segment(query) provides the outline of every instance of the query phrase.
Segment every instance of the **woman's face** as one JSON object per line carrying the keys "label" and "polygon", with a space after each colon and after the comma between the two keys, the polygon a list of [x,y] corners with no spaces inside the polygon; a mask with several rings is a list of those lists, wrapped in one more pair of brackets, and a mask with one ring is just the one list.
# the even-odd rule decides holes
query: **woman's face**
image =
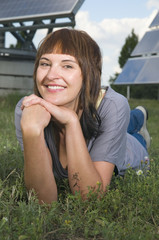
{"label": "woman's face", "polygon": [[79,97],[83,81],[82,77],[82,73],[78,63],[76,59],[72,56],[64,54],[56,54],[53,53],[49,54],[45,54],[41,56],[37,70],[36,79],[37,87],[42,98],[51,103],[60,106],[65,106],[71,109],[76,110],[78,105]]}

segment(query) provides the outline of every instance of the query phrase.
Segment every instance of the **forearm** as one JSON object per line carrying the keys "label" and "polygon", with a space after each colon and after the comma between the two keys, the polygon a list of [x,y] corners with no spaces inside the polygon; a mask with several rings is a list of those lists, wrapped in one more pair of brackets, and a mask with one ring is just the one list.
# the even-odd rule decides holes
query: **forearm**
{"label": "forearm", "polygon": [[27,189],[34,189],[37,194],[40,203],[41,202],[50,203],[53,201],[57,200],[57,189],[52,169],[52,162],[50,154],[48,149],[47,148],[45,143],[43,131],[29,134],[29,131],[23,131],[24,154],[24,176],[25,182]]}
{"label": "forearm", "polygon": [[93,189],[97,189],[99,185],[98,186],[97,182],[101,182],[101,190],[102,188],[102,182],[101,178],[94,165],[89,154],[86,143],[85,142],[79,121],[73,121],[73,123],[66,127],[66,145],[67,153],[68,165],[68,169],[69,181],[71,189],[73,193],[76,191],[80,191],[83,196],[89,191],[89,186]]}

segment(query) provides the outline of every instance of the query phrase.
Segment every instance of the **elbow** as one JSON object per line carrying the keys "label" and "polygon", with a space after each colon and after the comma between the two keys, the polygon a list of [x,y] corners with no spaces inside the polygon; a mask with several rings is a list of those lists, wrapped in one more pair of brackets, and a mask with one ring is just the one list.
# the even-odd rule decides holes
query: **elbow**
{"label": "elbow", "polygon": [[30,181],[27,180],[29,179],[24,179],[25,185],[26,188],[29,194],[28,195],[28,200],[30,200],[33,196],[33,199],[38,199],[40,205],[41,204],[50,204],[58,200],[58,196],[57,189],[56,187],[52,188],[51,188],[48,186],[44,186],[43,184],[37,185]]}
{"label": "elbow", "polygon": [[100,182],[96,182],[98,183],[94,186],[89,186],[86,188],[84,187],[83,189],[78,187],[79,188],[76,188],[72,189],[72,194],[75,195],[77,193],[79,193],[83,201],[84,200],[88,200],[92,198],[93,197],[100,198],[104,195],[105,195],[107,188]]}

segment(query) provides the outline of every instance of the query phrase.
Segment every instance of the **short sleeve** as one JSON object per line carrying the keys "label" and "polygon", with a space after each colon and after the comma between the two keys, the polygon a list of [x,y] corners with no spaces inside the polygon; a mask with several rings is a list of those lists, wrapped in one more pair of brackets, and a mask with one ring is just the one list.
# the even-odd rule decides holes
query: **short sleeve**
{"label": "short sleeve", "polygon": [[101,125],[99,129],[99,133],[96,138],[92,139],[89,144],[88,147],[92,161],[106,161],[115,164],[116,166],[121,165],[125,158],[126,150],[127,129],[129,121],[130,115],[130,110],[129,105],[125,97],[115,92],[114,90],[110,89],[106,94],[99,107],[98,112],[100,116],[101,120]]}
{"label": "short sleeve", "polygon": [[20,125],[22,113],[21,106],[23,99],[23,97],[17,104],[15,110],[15,126],[17,139],[21,147],[22,151],[24,150],[23,145],[23,141],[21,127],[21,123]]}

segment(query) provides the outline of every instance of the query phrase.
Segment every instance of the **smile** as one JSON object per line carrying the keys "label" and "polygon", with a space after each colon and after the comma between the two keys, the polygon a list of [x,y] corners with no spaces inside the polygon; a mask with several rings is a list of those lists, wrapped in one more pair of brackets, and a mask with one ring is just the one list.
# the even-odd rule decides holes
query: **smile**
{"label": "smile", "polygon": [[52,90],[60,89],[64,89],[64,87],[60,86],[54,86],[48,85],[50,86],[46,86],[50,89],[54,89]]}

